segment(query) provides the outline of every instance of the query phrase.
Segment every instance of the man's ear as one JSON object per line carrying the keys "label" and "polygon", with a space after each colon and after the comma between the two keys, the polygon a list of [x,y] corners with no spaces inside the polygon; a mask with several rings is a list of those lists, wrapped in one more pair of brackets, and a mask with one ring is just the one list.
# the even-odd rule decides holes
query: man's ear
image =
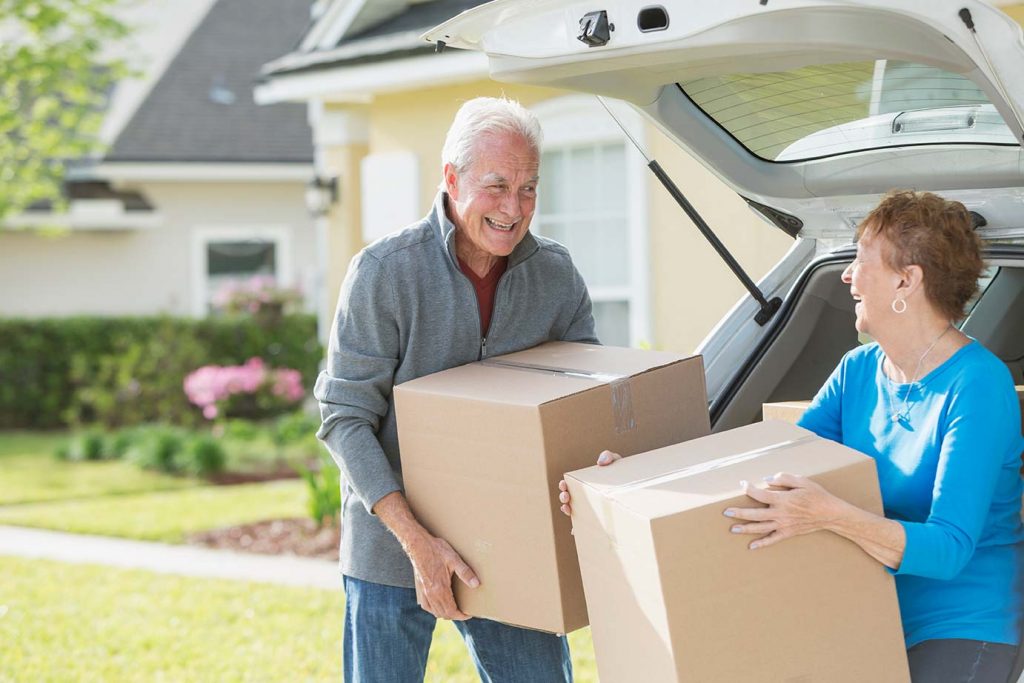
{"label": "man's ear", "polygon": [[450,162],[443,165],[443,175],[446,191],[450,198],[457,201],[459,200],[458,192],[459,188],[458,181],[458,175],[454,167]]}

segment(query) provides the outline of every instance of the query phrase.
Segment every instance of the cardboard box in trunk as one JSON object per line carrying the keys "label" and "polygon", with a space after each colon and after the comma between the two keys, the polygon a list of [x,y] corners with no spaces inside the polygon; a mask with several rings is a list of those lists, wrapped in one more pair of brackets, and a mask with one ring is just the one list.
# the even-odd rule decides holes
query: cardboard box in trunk
{"label": "cardboard box in trunk", "polygon": [[562,634],[584,626],[589,622],[568,518],[560,512],[555,490],[563,473],[593,464],[603,448],[630,455],[710,433],[702,358],[665,353],[570,343],[553,343],[449,370],[398,385],[395,392],[405,491],[414,514],[432,533],[446,539],[480,577],[481,585],[473,590],[454,580],[456,602],[466,614]]}
{"label": "cardboard box in trunk", "polygon": [[804,400],[800,401],[793,401],[766,403],[762,404],[763,410],[762,412],[764,421],[775,419],[795,424],[799,419],[810,404],[810,400]]}
{"label": "cardboard box in trunk", "polygon": [[754,551],[747,549],[754,536],[730,534],[733,521],[721,514],[729,506],[755,507],[760,505],[741,493],[740,480],[758,482],[779,470],[808,476],[849,502],[880,514],[882,509],[874,461],[860,453],[780,421],[771,420],[642,454],[605,467],[592,467],[566,475],[573,504],[573,527],[589,609],[598,671],[602,683],[742,681],[827,681],[831,683],[907,683],[909,676],[893,576],[852,542],[828,532],[817,532]]}

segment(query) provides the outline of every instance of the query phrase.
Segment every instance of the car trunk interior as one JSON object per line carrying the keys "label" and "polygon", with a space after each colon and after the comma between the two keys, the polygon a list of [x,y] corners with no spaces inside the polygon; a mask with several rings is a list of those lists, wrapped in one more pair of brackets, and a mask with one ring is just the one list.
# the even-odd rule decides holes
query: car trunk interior
{"label": "car trunk interior", "polygon": [[[852,258],[852,252],[845,260],[827,260],[815,267],[795,289],[783,310],[778,332],[771,337],[734,384],[738,389],[724,395],[719,405],[712,407],[714,431],[722,431],[761,420],[761,404],[767,402],[805,400],[813,397],[846,352],[859,343],[855,326],[854,302],[840,276]],[[983,279],[981,293],[962,326],[964,332],[978,340],[1007,364],[1017,385],[1024,384],[1024,251],[1013,257],[990,258],[990,265],[995,266],[995,273]]]}

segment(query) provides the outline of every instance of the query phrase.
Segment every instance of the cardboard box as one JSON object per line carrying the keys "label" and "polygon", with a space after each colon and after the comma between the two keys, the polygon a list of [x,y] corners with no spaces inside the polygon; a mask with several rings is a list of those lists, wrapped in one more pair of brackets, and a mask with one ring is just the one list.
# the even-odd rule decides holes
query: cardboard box
{"label": "cardboard box", "polygon": [[801,401],[792,401],[768,403],[762,404],[763,408],[762,419],[766,421],[774,419],[784,421],[792,424],[796,423],[810,404],[810,400],[803,400]]}
{"label": "cardboard box", "polygon": [[728,506],[755,507],[759,505],[741,493],[740,480],[757,482],[779,470],[808,476],[849,502],[879,514],[883,511],[873,459],[781,421],[767,421],[642,454],[602,468],[593,467],[566,475],[573,503],[573,528],[586,592],[599,675],[602,683],[632,682],[825,681],[832,683],[907,683],[909,676],[893,576],[855,544],[830,532],[815,532],[755,551],[747,549],[753,537],[729,533],[733,521],[722,514]]}
{"label": "cardboard box", "polygon": [[1022,416],[1022,432],[1024,432],[1024,386],[1019,385],[1015,387],[1017,395],[1020,405]]}
{"label": "cardboard box", "polygon": [[702,358],[657,352],[569,343],[551,343],[530,350],[463,366],[404,383],[395,389],[404,485],[413,514],[433,533],[447,540],[476,572],[482,585],[473,590],[454,580],[456,603],[467,614],[545,631],[565,633],[587,625],[588,620],[569,518],[561,513],[555,492],[562,473],[593,464],[603,448],[633,454],[710,433]]}

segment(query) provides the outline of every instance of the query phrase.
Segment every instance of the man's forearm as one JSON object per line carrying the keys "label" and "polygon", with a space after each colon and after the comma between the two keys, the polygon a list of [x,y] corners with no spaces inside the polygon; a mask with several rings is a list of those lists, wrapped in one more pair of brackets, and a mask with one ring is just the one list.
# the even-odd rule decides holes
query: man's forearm
{"label": "man's forearm", "polygon": [[401,492],[395,491],[381,498],[373,507],[373,512],[400,542],[407,555],[412,556],[414,552],[424,540],[431,538],[431,534],[417,521],[404,496]]}

